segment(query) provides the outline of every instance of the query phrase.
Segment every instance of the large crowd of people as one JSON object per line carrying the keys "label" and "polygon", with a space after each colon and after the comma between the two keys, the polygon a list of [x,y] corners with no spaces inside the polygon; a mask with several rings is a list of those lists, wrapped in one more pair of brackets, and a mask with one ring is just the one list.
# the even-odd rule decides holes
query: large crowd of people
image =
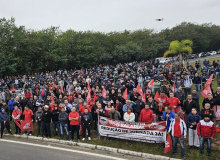
{"label": "large crowd of people", "polygon": [[[75,132],[77,137],[77,141],[80,141],[80,125],[82,129],[82,140],[84,141],[88,131],[88,140],[91,140],[90,129],[97,129],[98,116],[104,116],[112,119],[130,122],[144,122],[149,123],[157,121],[167,121],[166,129],[168,134],[171,134],[173,142],[173,150],[172,155],[177,154],[177,142],[179,142],[181,147],[181,156],[185,158],[184,138],[188,135],[189,140],[188,149],[195,147],[199,148],[201,154],[204,154],[204,143],[207,142],[207,152],[209,157],[211,154],[211,143],[215,135],[216,131],[219,132],[219,123],[216,128],[216,117],[212,108],[216,106],[220,105],[220,60],[211,62],[204,59],[203,63],[197,61],[192,65],[182,67],[177,64],[171,65],[172,64],[161,65],[150,61],[144,62],[135,62],[123,64],[119,64],[115,66],[104,66],[100,65],[89,69],[75,70],[68,71],[64,70],[42,73],[36,73],[28,75],[16,76],[9,76],[5,77],[0,80],[1,89],[5,94],[5,99],[0,100],[1,113],[0,114],[1,128],[6,127],[11,135],[10,125],[9,121],[29,120],[34,122],[37,129],[37,135],[50,138],[52,136],[50,126],[53,125],[53,136],[59,135],[63,139],[64,137],[73,141]],[[217,79],[217,92],[208,93],[201,104],[200,94],[205,84],[212,74],[214,79]],[[21,131],[15,122],[16,134],[20,134]],[[152,89],[148,85],[151,80],[154,80]],[[144,93],[139,93],[137,89],[139,85]],[[127,100],[123,95],[126,90],[127,94]],[[1,138],[3,134],[3,129],[1,129]],[[30,137],[33,132],[29,132]],[[155,100],[156,94],[159,94]],[[91,98],[87,97],[91,94]],[[28,135],[26,131],[24,135]],[[102,93],[105,89],[105,94]],[[210,86],[212,91],[212,84]]]}

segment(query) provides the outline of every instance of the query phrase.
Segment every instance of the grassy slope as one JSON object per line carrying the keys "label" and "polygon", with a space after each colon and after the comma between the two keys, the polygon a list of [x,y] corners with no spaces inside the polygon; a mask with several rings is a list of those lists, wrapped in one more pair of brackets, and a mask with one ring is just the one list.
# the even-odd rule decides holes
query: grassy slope
{"label": "grassy slope", "polygon": [[[140,152],[144,152],[152,154],[167,156],[172,157],[170,156],[171,152],[167,153],[169,154],[164,154],[163,152],[164,148],[163,144],[154,144],[137,142],[129,141],[128,140],[114,139],[108,140],[110,139],[104,140],[103,138],[96,140],[95,138],[97,134],[96,131],[92,131],[92,141],[84,141],[87,143],[106,146],[111,147],[130,150]],[[205,147],[205,154],[202,156],[200,156],[199,152],[200,151],[194,148],[189,150],[187,149],[188,143],[188,138],[185,140],[186,154],[187,159],[192,160],[201,160],[199,159],[206,160],[213,160],[218,159],[219,149],[217,135],[212,145],[212,155],[211,157],[207,157],[206,150],[206,144]],[[174,157],[177,158],[181,158],[180,152],[180,148],[178,145],[178,155]],[[213,82],[213,88],[215,92],[217,84],[215,79]],[[37,132],[36,125],[34,125],[34,134],[35,136]],[[214,60],[218,59],[219,57],[215,58],[213,58],[209,59],[211,63]],[[203,98],[204,97],[200,96],[200,107],[203,100]],[[13,133],[15,132],[14,129],[15,129],[13,123],[11,123]],[[192,62],[189,64],[194,65],[195,62]],[[59,136],[54,137],[58,139],[59,139]],[[52,132],[52,127],[51,130]],[[52,135],[53,137],[53,132]]]}

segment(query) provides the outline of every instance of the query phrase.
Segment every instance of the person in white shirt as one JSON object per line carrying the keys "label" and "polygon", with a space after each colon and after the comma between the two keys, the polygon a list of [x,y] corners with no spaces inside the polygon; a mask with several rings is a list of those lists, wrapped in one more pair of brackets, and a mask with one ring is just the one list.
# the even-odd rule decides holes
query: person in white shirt
{"label": "person in white shirt", "polygon": [[132,111],[132,108],[128,108],[126,114],[125,112],[123,117],[125,122],[135,122],[135,115]]}

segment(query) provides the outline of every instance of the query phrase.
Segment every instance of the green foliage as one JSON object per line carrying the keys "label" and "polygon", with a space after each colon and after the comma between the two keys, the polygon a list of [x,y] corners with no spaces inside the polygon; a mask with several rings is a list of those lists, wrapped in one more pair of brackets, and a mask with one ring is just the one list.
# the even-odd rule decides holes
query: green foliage
{"label": "green foliage", "polygon": [[[180,51],[191,54],[192,50],[197,53],[204,51],[218,50],[220,45],[220,26],[209,24],[205,24],[199,25],[185,22],[171,29],[166,29],[159,32],[149,29],[145,29],[133,31],[113,32],[106,33],[89,31],[81,31],[77,32],[73,30],[62,31],[57,27],[52,27],[38,31],[27,29],[23,26],[16,26],[14,18],[8,19],[2,18],[4,19],[0,19],[0,76],[26,74],[56,70],[61,69],[73,69],[88,68],[95,65],[104,64],[113,64],[135,61],[139,61],[146,60],[157,57],[161,57],[170,45],[170,50],[165,54],[177,53]],[[174,40],[178,40],[171,43]]]}

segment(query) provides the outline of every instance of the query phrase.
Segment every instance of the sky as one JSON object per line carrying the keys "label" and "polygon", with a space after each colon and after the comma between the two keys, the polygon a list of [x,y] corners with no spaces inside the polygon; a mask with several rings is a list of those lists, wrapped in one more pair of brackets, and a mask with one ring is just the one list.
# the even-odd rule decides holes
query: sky
{"label": "sky", "polygon": [[[22,25],[29,29],[39,30],[47,28],[51,26],[59,27],[63,31],[70,29],[78,31],[86,31],[88,30],[104,32],[131,30],[131,31],[145,28],[150,29],[154,29],[156,32],[166,28],[171,28],[183,22],[191,22],[199,24],[206,23],[210,23],[220,25],[220,0],[0,0],[0,18],[4,17],[7,19],[14,17],[18,26]],[[164,20],[159,22],[155,20],[162,17]]]}

